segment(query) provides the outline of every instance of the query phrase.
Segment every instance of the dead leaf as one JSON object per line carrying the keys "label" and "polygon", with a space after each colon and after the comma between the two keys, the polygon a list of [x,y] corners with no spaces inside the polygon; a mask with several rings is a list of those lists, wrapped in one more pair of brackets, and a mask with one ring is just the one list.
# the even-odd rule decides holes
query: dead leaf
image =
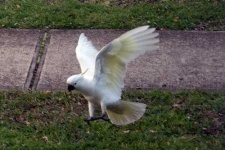
{"label": "dead leaf", "polygon": [[16,8],[19,9],[20,9],[20,5],[19,4],[15,4]]}
{"label": "dead leaf", "polygon": [[47,142],[48,142],[48,137],[44,135],[42,138]]}
{"label": "dead leaf", "polygon": [[173,104],[172,108],[173,107],[174,108],[178,108],[179,109],[183,106],[179,104]]}
{"label": "dead leaf", "polygon": [[177,17],[174,17],[173,21],[176,22],[180,21],[179,20],[179,16],[175,16]]}
{"label": "dead leaf", "polygon": [[20,115],[19,117],[15,117],[15,121],[22,123],[26,120],[24,116]]}
{"label": "dead leaf", "polygon": [[25,122],[25,123],[28,127],[30,124],[30,122],[26,121]]}
{"label": "dead leaf", "polygon": [[156,133],[156,131],[154,130],[149,130],[150,133]]}
{"label": "dead leaf", "polygon": [[127,134],[131,131],[129,130],[125,130],[127,131],[123,131],[123,133]]}

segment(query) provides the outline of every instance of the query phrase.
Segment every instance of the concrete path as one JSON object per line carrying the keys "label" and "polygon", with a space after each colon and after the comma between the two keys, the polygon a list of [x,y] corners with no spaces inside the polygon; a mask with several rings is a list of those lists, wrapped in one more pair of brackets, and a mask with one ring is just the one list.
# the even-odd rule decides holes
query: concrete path
{"label": "concrete path", "polygon": [[38,42],[42,32],[38,30],[13,30],[1,29],[0,32],[0,86],[0,90],[13,89],[22,89],[27,88],[28,84],[27,83],[31,81],[31,77],[29,74],[30,71],[34,70],[35,59],[38,49],[39,44]]}
{"label": "concrete path", "polygon": [[[66,90],[66,79],[73,74],[80,73],[79,66],[75,56],[75,49],[79,35],[83,32],[92,40],[95,46],[99,49],[112,40],[126,31],[119,30],[51,30],[46,32],[37,30],[16,30],[0,29],[0,36],[0,90],[17,89],[50,90]],[[225,32],[210,32],[160,31],[160,50],[149,52],[129,64],[125,81],[125,88],[164,89],[174,90],[187,89],[214,90],[225,90]]]}

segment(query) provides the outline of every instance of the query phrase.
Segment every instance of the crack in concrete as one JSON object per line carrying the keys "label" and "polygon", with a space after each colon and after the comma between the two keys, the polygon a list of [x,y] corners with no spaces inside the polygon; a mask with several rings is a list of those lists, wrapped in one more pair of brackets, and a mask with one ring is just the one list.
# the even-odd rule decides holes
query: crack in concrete
{"label": "crack in concrete", "polygon": [[39,80],[43,66],[45,59],[45,57],[49,43],[50,43],[50,36],[48,32],[49,31],[45,31],[39,38],[39,39],[36,46],[34,54],[29,71],[27,77],[24,87],[25,90],[36,90],[37,84]]}
{"label": "crack in concrete", "polygon": [[33,76],[33,72],[34,72],[36,66],[36,62],[37,60],[40,47],[43,37],[43,34],[41,34],[38,39],[38,41],[36,45],[33,57],[31,62],[30,67],[28,71],[27,77],[24,85],[23,89],[28,90],[30,86]]}
{"label": "crack in concrete", "polygon": [[45,61],[45,57],[47,52],[48,46],[50,42],[50,37],[51,37],[49,32],[47,31],[46,31],[43,36],[42,45],[40,48],[39,53],[39,57],[38,57],[36,65],[37,65],[36,71],[34,73],[34,79],[32,83],[31,84],[30,89],[35,90],[36,90],[37,86],[38,83],[40,78],[43,66]]}

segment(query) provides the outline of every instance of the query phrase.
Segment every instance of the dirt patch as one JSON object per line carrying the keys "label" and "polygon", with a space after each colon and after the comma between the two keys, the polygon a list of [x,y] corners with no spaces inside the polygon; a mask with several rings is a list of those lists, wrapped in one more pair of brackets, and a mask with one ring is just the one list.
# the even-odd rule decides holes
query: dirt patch
{"label": "dirt patch", "polygon": [[205,115],[202,121],[205,122],[206,120],[210,120],[212,124],[208,127],[206,127],[202,129],[203,133],[207,134],[208,135],[214,135],[223,133],[225,130],[225,110],[223,110],[218,112],[212,111],[208,111],[204,112],[204,116]]}

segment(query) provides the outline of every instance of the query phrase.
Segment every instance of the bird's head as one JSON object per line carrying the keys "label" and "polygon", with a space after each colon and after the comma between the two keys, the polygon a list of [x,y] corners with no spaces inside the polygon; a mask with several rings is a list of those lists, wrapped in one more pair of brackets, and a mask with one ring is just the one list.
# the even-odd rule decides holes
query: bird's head
{"label": "bird's head", "polygon": [[68,90],[69,92],[75,89],[79,81],[82,77],[82,75],[80,74],[76,75],[74,75],[69,77],[67,80]]}

